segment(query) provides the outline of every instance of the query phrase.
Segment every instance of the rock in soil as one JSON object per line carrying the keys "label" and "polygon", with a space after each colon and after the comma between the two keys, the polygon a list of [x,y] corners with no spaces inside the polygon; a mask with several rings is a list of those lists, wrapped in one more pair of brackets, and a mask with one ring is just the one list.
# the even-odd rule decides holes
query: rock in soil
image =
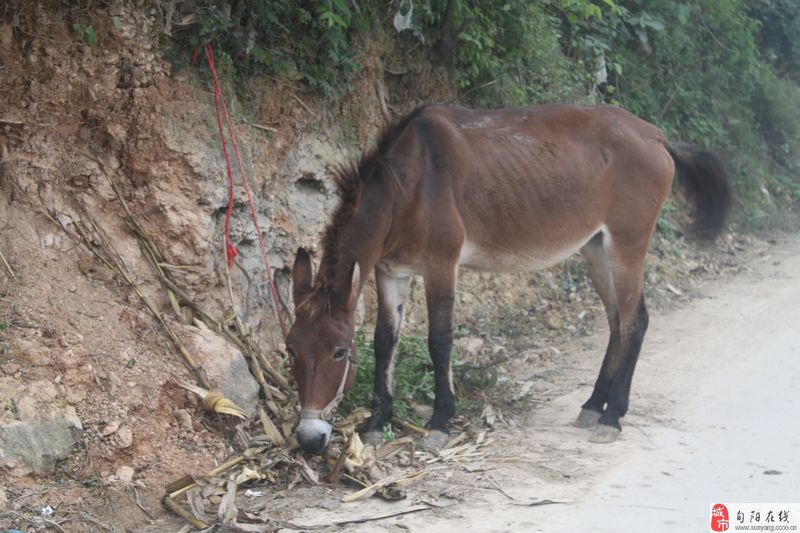
{"label": "rock in soil", "polygon": [[53,471],[58,461],[68,458],[76,442],[80,441],[81,431],[62,416],[51,420],[26,422],[0,429],[0,455],[8,456],[25,464],[33,473],[40,474],[48,473]]}

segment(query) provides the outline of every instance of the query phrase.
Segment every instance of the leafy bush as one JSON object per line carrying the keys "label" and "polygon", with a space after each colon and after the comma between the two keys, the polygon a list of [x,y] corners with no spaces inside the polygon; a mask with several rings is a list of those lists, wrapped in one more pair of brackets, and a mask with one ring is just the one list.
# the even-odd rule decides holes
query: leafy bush
{"label": "leafy bush", "polygon": [[[457,42],[445,59],[452,67],[455,78],[463,93],[463,99],[479,106],[487,107],[508,106],[557,101],[576,101],[586,94],[582,87],[582,69],[568,60],[559,47],[560,36],[557,19],[532,2],[524,0],[495,0],[482,2],[459,2],[450,26],[465,29],[457,34]],[[445,2],[432,2],[427,11],[426,26],[438,29],[430,37],[431,42],[441,37],[439,33],[448,29],[440,29]]]}
{"label": "leafy bush", "polygon": [[357,51],[353,44],[354,37],[367,31],[375,20],[371,2],[355,3],[344,0],[305,1],[299,0],[240,0],[232,3],[222,1],[198,4],[186,18],[196,21],[184,31],[175,32],[174,41],[184,60],[203,44],[209,42],[214,44],[218,55],[230,65],[237,64],[245,77],[261,73],[271,73],[304,80],[314,89],[327,96],[334,95],[343,89],[347,81],[360,67]]}
{"label": "leafy bush", "polygon": [[752,96],[752,108],[755,113],[755,120],[759,127],[760,132],[769,150],[769,154],[773,160],[788,169],[795,171],[800,170],[800,161],[795,149],[800,145],[800,90],[792,82],[770,75],[766,75],[759,80]]}
{"label": "leafy bush", "polygon": [[753,1],[747,2],[748,13],[761,24],[757,36],[758,44],[762,57],[775,67],[777,74],[788,77],[796,82],[800,82],[800,3],[795,0],[771,0],[767,1]]}

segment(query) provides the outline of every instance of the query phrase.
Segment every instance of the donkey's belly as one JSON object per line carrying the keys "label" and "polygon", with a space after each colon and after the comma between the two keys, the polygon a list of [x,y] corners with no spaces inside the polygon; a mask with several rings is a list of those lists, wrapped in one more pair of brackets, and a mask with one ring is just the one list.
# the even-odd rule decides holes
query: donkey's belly
{"label": "donkey's belly", "polygon": [[603,231],[602,227],[579,238],[556,245],[551,244],[547,245],[506,248],[497,246],[475,243],[467,239],[462,246],[459,259],[459,266],[479,270],[497,272],[522,272],[543,269],[558,263],[578,251],[597,233]]}

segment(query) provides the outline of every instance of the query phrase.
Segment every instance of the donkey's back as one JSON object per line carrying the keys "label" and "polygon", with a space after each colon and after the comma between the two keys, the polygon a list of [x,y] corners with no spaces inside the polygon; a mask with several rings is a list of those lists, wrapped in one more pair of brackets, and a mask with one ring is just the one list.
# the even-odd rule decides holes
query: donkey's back
{"label": "donkey's back", "polygon": [[668,152],[666,139],[656,127],[617,107],[546,106],[479,111],[456,107],[430,106],[418,110],[388,154],[387,163],[397,173],[404,194],[397,197],[392,231],[387,248],[395,253],[397,261],[415,272],[422,273],[422,261],[431,254],[445,255],[462,266],[488,270],[521,271],[547,267],[581,249],[594,236],[601,232],[639,239],[651,231],[672,182],[674,163]]}

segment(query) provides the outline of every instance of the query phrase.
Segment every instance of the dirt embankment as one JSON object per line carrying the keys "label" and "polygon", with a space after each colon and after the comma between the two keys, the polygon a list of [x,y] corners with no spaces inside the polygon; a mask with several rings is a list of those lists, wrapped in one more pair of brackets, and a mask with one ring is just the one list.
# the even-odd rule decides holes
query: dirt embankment
{"label": "dirt embankment", "polygon": [[[0,509],[10,505],[14,512],[52,506],[62,517],[89,510],[110,518],[109,501],[120,502],[125,525],[148,519],[133,503],[140,494],[146,507],[158,511],[164,483],[218,463],[234,450],[230,430],[206,418],[195,397],[175,384],[193,379],[162,329],[128,284],[87,249],[109,242],[141,292],[164,314],[182,342],[226,395],[254,414],[259,389],[239,351],[210,331],[177,320],[157,274],[125,221],[115,186],[153,244],[164,253],[162,268],[197,305],[219,317],[235,306],[255,340],[267,352],[278,344],[279,332],[272,318],[256,236],[239,178],[230,236],[240,253],[231,275],[232,302],[227,288],[221,232],[228,198],[224,159],[219,146],[212,92],[200,65],[176,73],[164,56],[163,13],[122,4],[89,12],[56,3],[12,2],[0,12],[0,250],[9,266],[0,269]],[[379,54],[366,50],[369,66],[333,108],[293,82],[269,79],[250,80],[254,98],[244,111],[229,81],[224,86],[253,185],[259,216],[281,293],[288,295],[287,266],[297,245],[315,249],[317,237],[337,199],[330,170],[365,147],[383,124],[375,85],[384,83]],[[97,45],[86,44],[71,26],[89,16],[97,35]],[[432,88],[419,94],[424,97],[442,89]]]}
{"label": "dirt embankment", "polygon": [[[175,74],[159,48],[161,24],[156,14],[121,5],[92,15],[99,42],[88,47],[71,30],[71,10],[19,2],[0,23],[0,250],[10,266],[2,268],[0,308],[0,508],[24,509],[50,505],[63,516],[84,509],[108,509],[121,493],[126,525],[148,518],[135,508],[133,487],[139,490],[147,507],[156,509],[165,483],[191,471],[203,471],[233,451],[223,431],[209,431],[196,399],[175,384],[193,380],[165,335],[133,290],[80,243],[84,235],[90,244],[111,243],[142,293],[162,311],[170,312],[166,294],[133,233],[122,220],[123,210],[112,186],[112,181],[151,240],[164,253],[164,269],[199,305],[221,317],[230,306],[222,261],[221,231],[227,198],[224,165],[217,138],[212,95],[191,69]],[[330,133],[304,134],[312,119],[288,96],[295,88],[266,87],[275,90],[250,120],[273,127],[273,135],[239,122],[240,140],[251,168],[262,227],[279,274],[297,244],[311,245],[335,199],[327,175],[329,166],[341,157]],[[235,304],[262,345],[273,346],[277,331],[271,319],[252,223],[248,222],[244,192],[238,187],[231,237],[240,250],[240,266],[231,272]],[[259,391],[241,354],[213,333],[170,319],[173,328],[217,386],[252,414]],[[58,485],[38,498],[18,500],[27,490],[48,487],[57,479]],[[278,278],[285,292],[286,276]]]}
{"label": "dirt embankment", "polygon": [[[93,14],[99,42],[89,47],[73,32],[70,9],[19,2],[0,21],[0,249],[9,266],[0,265],[0,505],[19,513],[50,506],[62,517],[83,513],[133,526],[149,520],[136,501],[156,513],[164,484],[189,472],[205,471],[235,449],[228,432],[206,418],[195,397],[175,384],[193,379],[160,327],[131,288],[80,244],[82,231],[94,245],[101,234],[113,246],[143,294],[165,313],[172,309],[158,278],[128,226],[112,181],[151,240],[165,254],[162,266],[199,305],[221,317],[231,305],[224,275],[222,231],[227,195],[224,161],[218,145],[212,93],[194,68],[175,73],[163,56],[160,14],[120,5]],[[287,294],[286,268],[298,244],[312,248],[335,199],[330,167],[367,145],[382,123],[375,85],[387,82],[390,100],[417,90],[416,99],[449,101],[454,93],[444,84],[412,84],[406,79],[386,81],[379,51],[367,51],[371,64],[333,110],[296,85],[267,78],[250,83],[257,97],[244,112],[233,97],[230,101],[254,185],[260,219],[282,293]],[[565,267],[529,276],[464,275],[459,301],[459,326],[468,334],[486,333],[487,347],[511,353],[590,333],[602,313],[579,263],[571,260]],[[235,305],[261,346],[277,345],[259,253],[243,190],[237,188],[231,237],[241,253],[231,278]],[[258,401],[258,388],[239,352],[207,330],[169,318],[179,337],[227,394],[252,412]],[[658,240],[647,277],[664,302],[683,297],[693,277],[725,270],[727,253],[736,251],[732,240],[722,244],[716,260],[679,242]],[[420,283],[414,286],[409,329],[424,326]],[[391,101],[398,110],[410,109],[417,101]],[[373,307],[367,296],[364,315]]]}

